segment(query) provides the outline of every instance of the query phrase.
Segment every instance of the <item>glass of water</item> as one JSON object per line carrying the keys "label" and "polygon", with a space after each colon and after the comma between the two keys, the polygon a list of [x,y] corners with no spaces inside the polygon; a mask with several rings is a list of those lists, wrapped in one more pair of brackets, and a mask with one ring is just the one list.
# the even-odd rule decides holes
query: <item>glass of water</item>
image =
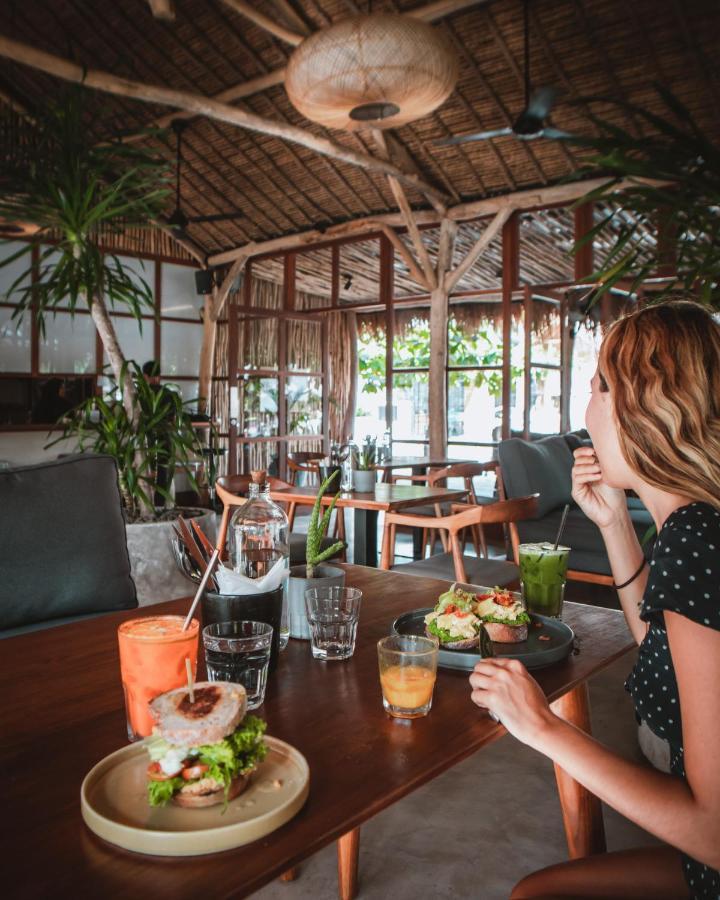
{"label": "glass of water", "polygon": [[311,650],[314,658],[324,660],[341,660],[351,657],[354,651],[362,592],[357,588],[335,587],[312,588],[305,591],[305,602],[311,637]]}
{"label": "glass of water", "polygon": [[247,693],[247,707],[250,711],[260,706],[264,700],[270,656],[273,631],[273,627],[263,622],[249,621],[233,621],[208,625],[203,630],[203,639],[208,677],[209,681],[227,681],[243,685]]}

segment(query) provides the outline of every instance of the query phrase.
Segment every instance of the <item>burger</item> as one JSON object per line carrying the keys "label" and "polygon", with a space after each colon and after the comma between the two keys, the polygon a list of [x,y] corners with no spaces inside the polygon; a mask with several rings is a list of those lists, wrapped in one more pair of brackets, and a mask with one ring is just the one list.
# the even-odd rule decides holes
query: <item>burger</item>
{"label": "burger", "polygon": [[528,626],[531,620],[521,601],[517,599],[511,592],[497,587],[492,590],[476,596],[474,610],[491,640],[495,642],[506,643],[515,643],[525,641],[528,635]]}
{"label": "burger", "polygon": [[149,703],[151,714],[156,723],[152,736],[145,741],[151,762],[148,767],[148,799],[151,806],[163,806],[170,803],[187,808],[200,808],[222,803],[226,806],[245,789],[252,773],[268,752],[262,737],[267,724],[256,716],[245,715],[247,703],[246,691],[242,685],[225,682],[197,682],[194,687],[192,701],[187,686],[160,695]]}

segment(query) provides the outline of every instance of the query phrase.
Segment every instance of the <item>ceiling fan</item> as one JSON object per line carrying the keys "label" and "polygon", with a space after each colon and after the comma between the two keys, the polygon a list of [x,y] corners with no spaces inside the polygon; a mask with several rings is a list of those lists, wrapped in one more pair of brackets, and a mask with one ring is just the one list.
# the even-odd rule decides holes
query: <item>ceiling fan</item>
{"label": "ceiling fan", "polygon": [[244,214],[240,211],[212,214],[201,216],[187,216],[182,208],[181,201],[181,171],[183,159],[182,154],[182,134],[189,123],[181,119],[172,120],[171,126],[176,136],[176,179],[175,208],[172,214],[167,218],[167,223],[181,235],[185,233],[188,225],[206,223],[244,219]]}
{"label": "ceiling fan", "polygon": [[523,0],[524,40],[524,73],[525,107],[511,126],[495,129],[434,141],[437,146],[448,146],[512,135],[522,140],[531,140],[543,137],[553,139],[566,139],[573,136],[569,133],[545,124],[558,95],[558,90],[551,86],[541,86],[533,90],[530,81],[529,0]]}

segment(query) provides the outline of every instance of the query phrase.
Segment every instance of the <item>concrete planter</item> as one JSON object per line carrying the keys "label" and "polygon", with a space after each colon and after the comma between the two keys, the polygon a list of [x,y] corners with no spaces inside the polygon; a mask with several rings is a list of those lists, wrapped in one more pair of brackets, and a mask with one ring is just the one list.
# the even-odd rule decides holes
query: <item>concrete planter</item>
{"label": "concrete planter", "polygon": [[353,481],[354,489],[359,492],[372,493],[375,488],[377,474],[376,470],[354,470],[353,475]]}
{"label": "concrete planter", "polygon": [[322,564],[315,567],[316,577],[309,579],[305,578],[306,567],[303,565],[291,567],[288,582],[288,607],[290,636],[297,639],[310,640],[310,631],[305,608],[305,591],[310,588],[344,586],[345,578],[344,570],[331,566]]}
{"label": "concrete planter", "polygon": [[[136,586],[139,606],[147,606],[156,603],[194,594],[196,586],[177,569],[170,543],[173,534],[171,521],[152,523],[135,523],[126,525],[127,543],[131,566],[131,573]],[[194,517],[200,526],[213,542],[217,517],[214,512],[188,508],[184,516],[188,518]]]}

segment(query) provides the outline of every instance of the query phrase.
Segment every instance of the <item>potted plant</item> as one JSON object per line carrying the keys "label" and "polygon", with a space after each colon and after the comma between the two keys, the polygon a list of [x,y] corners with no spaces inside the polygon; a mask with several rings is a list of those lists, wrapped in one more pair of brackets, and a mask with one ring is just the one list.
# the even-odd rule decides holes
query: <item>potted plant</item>
{"label": "potted plant", "polygon": [[353,483],[355,491],[369,493],[374,491],[377,473],[376,467],[377,450],[375,441],[368,438],[363,444],[362,449],[354,451],[354,462]]}
{"label": "potted plant", "polygon": [[309,640],[310,632],[305,609],[305,591],[311,587],[344,586],[345,571],[337,567],[321,564],[345,548],[344,541],[337,541],[325,550],[322,549],[322,542],[327,533],[334,507],[341,492],[337,493],[325,512],[321,514],[322,499],[331,482],[337,477],[338,472],[334,471],[322,483],[319,489],[309,522],[306,545],[306,564],[291,567],[288,583],[288,605],[290,637]]}

